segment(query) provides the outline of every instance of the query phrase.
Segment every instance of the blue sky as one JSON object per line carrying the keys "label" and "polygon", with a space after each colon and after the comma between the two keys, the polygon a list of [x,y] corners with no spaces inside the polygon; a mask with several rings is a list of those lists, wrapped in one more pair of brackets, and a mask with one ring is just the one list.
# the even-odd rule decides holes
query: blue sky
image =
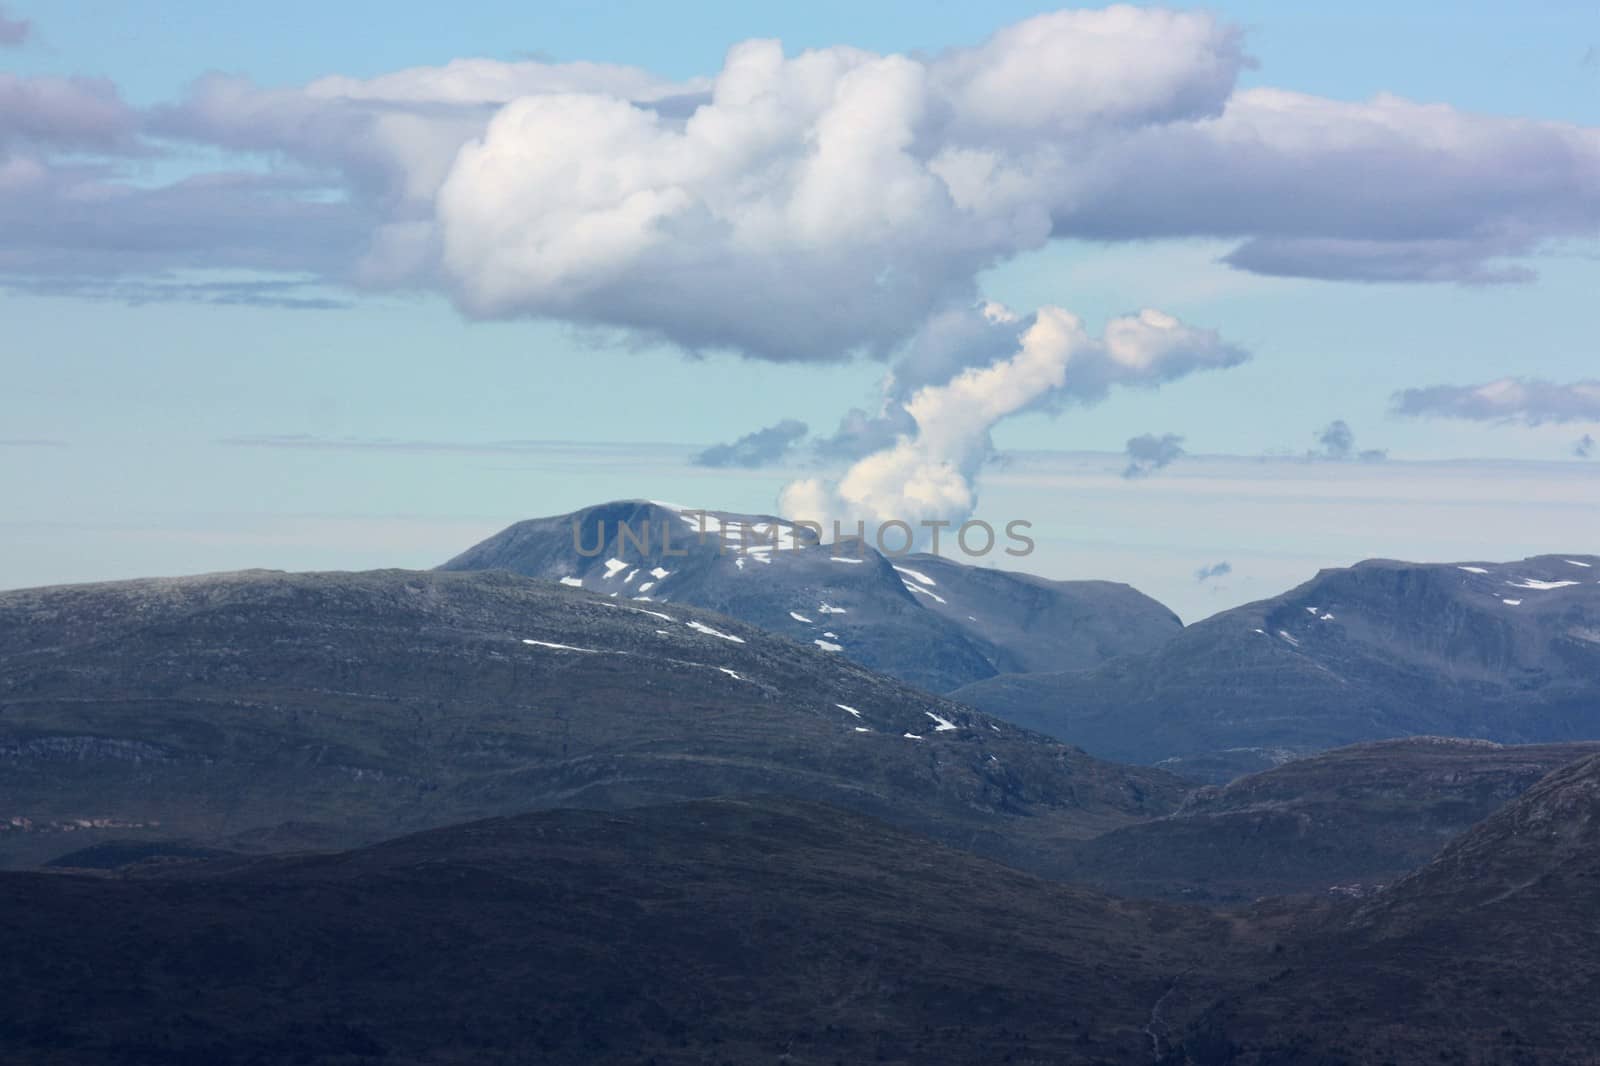
{"label": "blue sky", "polygon": [[[814,469],[795,457],[776,468],[707,473],[688,462],[693,450],[792,417],[828,434],[847,408],[879,405],[886,362],[867,358],[825,365],[716,352],[690,358],[668,343],[581,330],[540,313],[491,322],[465,315],[444,291],[423,284],[386,292],[312,276],[307,291],[339,301],[331,310],[89,298],[52,275],[53,285],[0,287],[0,442],[0,459],[0,587],[231,566],[429,565],[503,522],[621,495],[668,497],[728,508],[772,508],[787,481]],[[989,427],[1000,453],[1105,453],[1109,470],[1132,435],[1178,433],[1192,456],[1301,455],[1330,421],[1345,419],[1361,447],[1388,450],[1387,478],[1410,478],[1424,498],[1442,460],[1519,460],[1540,479],[1567,478],[1580,507],[1593,502],[1593,467],[1571,449],[1593,423],[1396,417],[1390,410],[1396,390],[1524,377],[1566,384],[1595,376],[1597,350],[1590,303],[1600,284],[1593,205],[1600,177],[1577,163],[1561,230],[1515,258],[1539,276],[1522,284],[1338,281],[1249,271],[1219,263],[1240,241],[1206,235],[1099,241],[1074,235],[1006,256],[975,274],[980,294],[1025,313],[1051,303],[1071,309],[1096,333],[1111,317],[1153,306],[1249,352],[1245,365],[1114,390],[1100,402],[1026,408]],[[11,0],[3,10],[33,27],[21,46],[0,49],[0,73],[108,77],[132,110],[177,104],[195,77],[217,70],[290,91],[327,74],[363,78],[464,57],[624,63],[680,83],[717,74],[729,47],[750,37],[781,36],[787,52],[845,44],[883,54],[967,46],[1054,5],[1000,4],[621,5],[480,3],[442,14],[435,6],[372,3],[235,5]],[[1600,127],[1600,10],[1590,3],[1326,5],[1212,4],[1218,22],[1240,25],[1252,65],[1238,71],[1238,90],[1264,86],[1354,103],[1385,93],[1468,112]],[[1373,537],[1335,543],[1310,535],[1287,499],[1280,529],[1261,511],[1196,543],[1153,537],[1144,556],[1127,551],[1128,523],[1179,524],[1194,498],[1175,484],[1183,464],[1109,493],[1052,489],[1065,545],[1077,500],[1107,532],[1039,562],[1056,574],[1127,579],[1197,615],[1362,554],[1521,554],[1503,531],[1463,544],[1459,531],[1515,503],[1506,494],[1417,511],[1387,550]],[[117,156],[117,181],[146,188],[221,168],[275,175],[305,163],[191,140]],[[305,277],[304,272],[202,260],[161,262],[165,281]],[[979,510],[1027,507],[1031,495],[1000,475],[978,474]],[[1226,591],[1189,589],[1190,567],[1229,557],[1239,574]],[[1260,474],[1267,500],[1292,464],[1228,466],[1227,482]],[[262,439],[297,436],[330,446],[263,446]],[[1598,534],[1589,511],[1568,524],[1574,536]],[[1316,523],[1340,522],[1338,501],[1321,504]],[[562,442],[562,446],[484,447],[502,441]],[[1340,470],[1355,485],[1371,471]],[[57,162],[93,156],[74,148]]]}

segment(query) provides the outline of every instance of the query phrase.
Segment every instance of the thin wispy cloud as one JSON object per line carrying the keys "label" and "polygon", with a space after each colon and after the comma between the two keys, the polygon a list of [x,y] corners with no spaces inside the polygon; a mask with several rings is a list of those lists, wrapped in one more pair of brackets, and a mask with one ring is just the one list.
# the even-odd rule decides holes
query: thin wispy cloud
{"label": "thin wispy cloud", "polygon": [[1232,573],[1233,568],[1229,562],[1222,561],[1201,568],[1195,572],[1195,578],[1198,583],[1204,583],[1224,577]]}
{"label": "thin wispy cloud", "polygon": [[784,459],[808,431],[807,425],[797,420],[788,419],[745,435],[733,442],[715,445],[696,454],[691,461],[696,465],[710,467],[732,467],[755,468],[774,464]]}
{"label": "thin wispy cloud", "polygon": [[12,277],[0,272],[0,290],[31,294],[125,304],[131,306],[176,302],[183,302],[217,306],[248,306],[289,310],[336,310],[351,307],[351,299],[328,295],[314,282],[288,280],[194,281],[166,278]]}
{"label": "thin wispy cloud", "polygon": [[570,442],[529,440],[475,441],[342,437],[328,437],[304,434],[262,434],[219,438],[213,443],[227,447],[285,450],[467,454],[495,455],[541,453],[556,448],[581,448],[589,446]]}
{"label": "thin wispy cloud", "polygon": [[1462,386],[1440,385],[1402,390],[1394,394],[1393,405],[1396,412],[1407,416],[1445,418],[1484,422],[1518,422],[1530,426],[1552,423],[1600,422],[1600,379],[1586,379],[1564,384],[1541,379],[1507,377],[1483,384]]}
{"label": "thin wispy cloud", "polygon": [[1595,455],[1597,444],[1592,434],[1586,434],[1574,444],[1572,452],[1575,457],[1587,459]]}
{"label": "thin wispy cloud", "polygon": [[11,438],[9,439],[0,439],[0,448],[64,448],[69,446],[65,440],[37,438]]}

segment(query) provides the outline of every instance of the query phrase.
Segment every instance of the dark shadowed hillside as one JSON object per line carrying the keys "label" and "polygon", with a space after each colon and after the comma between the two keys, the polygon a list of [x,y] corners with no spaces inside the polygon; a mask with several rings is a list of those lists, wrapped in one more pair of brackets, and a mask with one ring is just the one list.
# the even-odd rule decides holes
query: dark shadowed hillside
{"label": "dark shadowed hillside", "polygon": [[1268,980],[1228,997],[1190,1032],[1190,1061],[1209,1065],[1268,1066],[1458,1063],[1578,1066],[1595,1062],[1600,1042],[1600,1014],[1593,1009],[1600,987],[1600,787],[1600,756],[1591,756],[1550,775],[1518,799],[1446,847],[1435,860],[1285,954],[1281,971]]}
{"label": "dark shadowed hillside", "polygon": [[[1196,911],[1116,900],[1046,882],[832,808],[766,801],[711,801],[616,814],[551,812],[437,830],[352,853],[231,865],[169,867],[148,878],[113,880],[54,874],[0,873],[0,977],[9,991],[0,1033],[0,1058],[9,1063],[527,1063],[893,1063],[920,1066],[982,1062],[1148,1063],[1152,1058],[1151,1016],[1177,976],[1230,960],[1227,972],[1250,972],[1251,950],[1223,922]],[[1216,988],[1215,978],[1190,978],[1195,991]]]}
{"label": "dark shadowed hillside", "polygon": [[1523,793],[1551,771],[1600,751],[1600,742],[1515,746],[1440,738],[1415,738],[1363,744],[1289,762],[1275,769],[1243,777],[1223,787],[1200,789],[1175,814],[1108,832],[1078,847],[1072,877],[1117,892],[1236,903],[1274,894],[1311,893],[1363,896],[1425,864],[1447,843]]}

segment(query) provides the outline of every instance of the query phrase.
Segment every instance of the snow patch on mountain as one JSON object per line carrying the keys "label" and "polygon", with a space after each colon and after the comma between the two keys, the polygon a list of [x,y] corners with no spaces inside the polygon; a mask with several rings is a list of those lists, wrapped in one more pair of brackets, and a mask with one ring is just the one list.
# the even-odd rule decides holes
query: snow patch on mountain
{"label": "snow patch on mountain", "polygon": [[527,645],[541,647],[557,650],[593,654],[599,654],[598,650],[524,638],[521,642]]}
{"label": "snow patch on mountain", "polygon": [[707,635],[738,643],[745,643],[743,638],[717,630],[696,620],[692,620],[686,624],[690,628]]}

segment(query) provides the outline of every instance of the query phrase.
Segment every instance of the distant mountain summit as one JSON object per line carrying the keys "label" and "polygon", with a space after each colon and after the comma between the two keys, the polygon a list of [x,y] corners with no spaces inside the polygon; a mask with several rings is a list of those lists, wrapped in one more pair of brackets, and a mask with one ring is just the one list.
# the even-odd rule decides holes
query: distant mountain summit
{"label": "distant mountain summit", "polygon": [[1507,563],[1416,564],[1377,559],[1321,572],[1311,581],[1278,597],[1236,608],[1195,624],[1153,652],[1116,661],[1088,673],[1059,672],[991,678],[952,693],[963,702],[1070,741],[1104,757],[1145,762],[1258,747],[1280,758],[1364,740],[1425,734],[1483,738],[1504,742],[1542,742],[1600,738],[1600,556],[1554,554]]}
{"label": "distant mountain summit", "polygon": [[707,608],[845,657],[931,691],[945,691],[984,678],[1019,670],[1081,670],[1121,655],[1147,651],[1176,636],[1182,624],[1170,610],[1126,585],[1109,582],[1056,582],[925,554],[889,557],[856,539],[825,545],[809,530],[770,516],[692,510],[644,501],[617,501],[562,515],[519,522],[442,565],[448,571],[500,569],[578,587],[618,601],[680,603]]}

